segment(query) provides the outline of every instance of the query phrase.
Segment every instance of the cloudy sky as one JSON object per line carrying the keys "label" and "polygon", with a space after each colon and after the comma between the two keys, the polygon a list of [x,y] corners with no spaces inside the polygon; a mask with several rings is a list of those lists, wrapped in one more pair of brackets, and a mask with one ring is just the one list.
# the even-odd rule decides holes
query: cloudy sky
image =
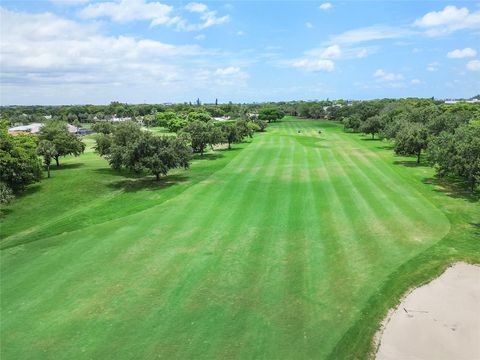
{"label": "cloudy sky", "polygon": [[446,98],[469,97],[480,93],[480,1],[333,1],[329,2],[269,1],[222,1],[208,2],[125,0],[96,1],[82,0],[2,0],[0,10],[0,35],[1,104],[103,104],[115,101],[134,103],[153,103],[194,101],[198,97],[203,101],[237,102],[322,99],[362,99],[412,96]]}

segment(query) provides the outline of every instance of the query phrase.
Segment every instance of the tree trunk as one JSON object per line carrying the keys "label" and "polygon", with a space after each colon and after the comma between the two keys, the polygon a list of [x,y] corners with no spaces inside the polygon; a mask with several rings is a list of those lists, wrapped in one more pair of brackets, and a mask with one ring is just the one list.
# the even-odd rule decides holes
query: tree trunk
{"label": "tree trunk", "polygon": [[473,195],[475,188],[476,182],[474,177],[471,177],[469,183],[470,181],[470,191]]}
{"label": "tree trunk", "polygon": [[56,165],[58,168],[59,164],[59,156],[55,156]]}
{"label": "tree trunk", "polygon": [[48,164],[47,167],[48,178],[50,178],[50,164]]}
{"label": "tree trunk", "polygon": [[374,139],[375,133],[372,133],[372,139]]}
{"label": "tree trunk", "polygon": [[231,149],[231,143],[232,142],[228,141],[228,149]]}
{"label": "tree trunk", "polygon": [[420,163],[421,151],[420,149],[417,154],[417,164],[419,164]]}
{"label": "tree trunk", "polygon": [[159,173],[155,173],[156,179],[156,181],[159,181],[160,179],[160,174]]}

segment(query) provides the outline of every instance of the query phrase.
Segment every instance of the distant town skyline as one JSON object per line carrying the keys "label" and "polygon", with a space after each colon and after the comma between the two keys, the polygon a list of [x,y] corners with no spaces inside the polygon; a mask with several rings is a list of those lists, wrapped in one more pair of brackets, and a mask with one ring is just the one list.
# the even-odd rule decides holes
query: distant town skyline
{"label": "distant town skyline", "polygon": [[464,1],[392,1],[356,2],[342,1],[320,2],[283,2],[261,1],[203,2],[126,0],[108,1],[71,0],[19,1],[3,0],[0,9],[0,105],[60,104],[107,104],[113,101],[137,103],[195,102],[198,97],[203,102],[251,102],[329,99],[359,99],[411,97],[470,98],[480,93],[480,2]]}

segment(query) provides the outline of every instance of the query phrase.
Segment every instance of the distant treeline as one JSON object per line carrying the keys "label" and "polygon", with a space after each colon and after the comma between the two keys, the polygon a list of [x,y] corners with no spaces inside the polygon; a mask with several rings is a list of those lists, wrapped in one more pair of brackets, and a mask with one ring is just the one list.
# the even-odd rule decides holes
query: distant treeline
{"label": "distant treeline", "polygon": [[384,100],[355,103],[350,106],[332,109],[328,116],[343,123],[346,130],[363,133],[371,135],[372,139],[376,136],[393,141],[395,153],[399,155],[415,156],[418,164],[421,160],[424,153],[426,162],[435,167],[439,176],[453,176],[464,180],[473,193],[480,180],[480,103],[469,103],[461,102],[453,104],[437,103],[431,100],[402,99],[400,100]]}

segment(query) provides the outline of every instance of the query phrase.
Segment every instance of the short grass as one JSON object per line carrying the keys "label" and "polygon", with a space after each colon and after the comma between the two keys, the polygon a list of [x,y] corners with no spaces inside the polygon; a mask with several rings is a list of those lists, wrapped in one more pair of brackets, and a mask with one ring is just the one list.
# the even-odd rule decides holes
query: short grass
{"label": "short grass", "polygon": [[457,260],[480,262],[480,209],[477,198],[432,183],[433,169],[413,165],[412,159],[393,157],[389,144],[346,133],[335,123],[288,118],[231,151],[218,151],[193,162],[191,170],[174,172],[159,183],[114,172],[90,150],[79,158],[68,158],[50,179],[36,185],[3,212],[1,236],[1,359],[130,359],[135,358],[204,359],[364,359],[371,350],[371,340],[388,308],[394,305],[408,288],[426,281]]}

